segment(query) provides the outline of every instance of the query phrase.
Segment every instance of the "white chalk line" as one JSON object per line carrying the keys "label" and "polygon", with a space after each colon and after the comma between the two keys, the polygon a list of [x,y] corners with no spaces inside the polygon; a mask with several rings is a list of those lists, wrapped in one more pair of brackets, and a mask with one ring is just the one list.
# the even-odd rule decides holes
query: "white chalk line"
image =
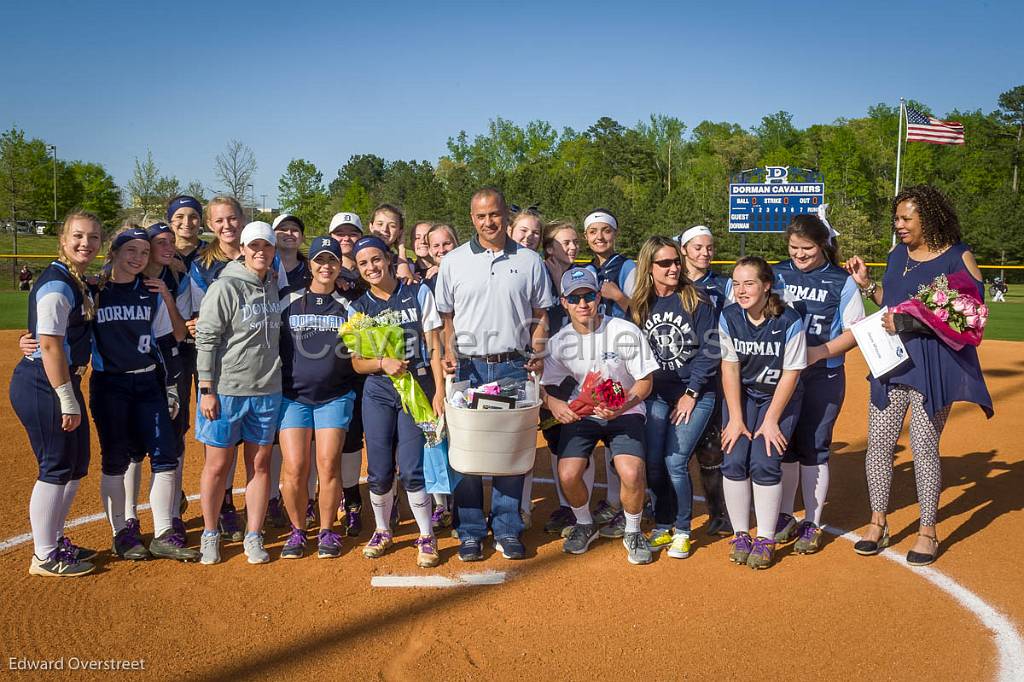
{"label": "white chalk line", "polygon": [[373,576],[370,581],[371,587],[384,588],[448,588],[474,586],[498,585],[504,583],[508,576],[506,572],[500,571],[486,571],[477,573],[464,573],[458,576],[451,577],[431,575],[423,575],[401,576],[397,575],[383,576]]}
{"label": "white chalk line", "polygon": [[[970,590],[937,569],[930,567],[911,567],[902,556],[890,549],[885,549],[879,555],[909,570],[941,589],[962,607],[973,614],[992,635],[997,652],[998,664],[997,681],[1002,682],[1015,682],[1024,680],[1024,641],[1010,619]],[[458,578],[447,578],[443,576],[379,576],[371,579],[371,586],[386,587],[431,587],[442,588],[480,584],[499,584],[505,580],[505,573],[499,582],[470,582],[487,578],[467,578],[467,576],[487,576],[488,572],[477,574],[464,574]],[[0,553],[31,541],[31,533],[26,533],[0,541]],[[856,533],[825,524],[823,530],[855,544],[863,538]],[[66,523],[64,528],[72,528],[107,519],[104,513],[99,513],[76,518]],[[407,585],[400,584],[384,585],[374,584],[375,580],[391,580],[428,580],[439,584]],[[535,477],[533,483],[554,484],[554,479]],[[244,494],[244,488],[234,488],[233,494]],[[150,504],[142,504],[137,508],[142,511],[149,509]],[[605,484],[595,483],[594,488],[607,488]],[[197,500],[199,495],[189,495],[189,501]],[[704,498],[695,495],[693,499],[704,502]]]}

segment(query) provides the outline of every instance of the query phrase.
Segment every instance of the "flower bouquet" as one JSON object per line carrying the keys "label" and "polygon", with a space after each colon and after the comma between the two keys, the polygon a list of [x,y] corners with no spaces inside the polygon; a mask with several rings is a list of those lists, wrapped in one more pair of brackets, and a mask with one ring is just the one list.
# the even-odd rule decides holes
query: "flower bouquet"
{"label": "flower bouquet", "polygon": [[[580,417],[585,417],[593,415],[596,408],[600,407],[609,410],[619,409],[627,401],[626,393],[621,383],[615,380],[603,376],[601,372],[592,370],[586,376],[580,388],[578,396],[569,403],[570,409]],[[540,423],[541,430],[550,428],[558,424],[557,418],[552,417]]]}
{"label": "flower bouquet", "polygon": [[[402,327],[400,314],[393,310],[389,310],[372,317],[362,313],[355,313],[340,327],[339,334],[347,348],[356,355],[370,359],[387,358],[405,360],[405,333]],[[410,415],[427,437],[428,443],[436,443],[440,438],[437,417],[430,402],[411,373],[405,372],[399,375],[390,377],[401,400],[403,410]]]}
{"label": "flower bouquet", "polygon": [[932,330],[938,338],[955,350],[960,350],[966,345],[976,346],[980,344],[989,313],[988,307],[980,300],[976,283],[968,273],[960,271],[949,275],[940,275],[927,285],[922,285],[914,297],[892,308],[892,312],[908,314]]}

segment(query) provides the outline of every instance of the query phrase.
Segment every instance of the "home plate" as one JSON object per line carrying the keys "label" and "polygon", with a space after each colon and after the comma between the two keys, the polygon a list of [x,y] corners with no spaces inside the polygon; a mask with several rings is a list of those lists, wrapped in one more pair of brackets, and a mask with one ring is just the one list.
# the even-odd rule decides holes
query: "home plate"
{"label": "home plate", "polygon": [[486,571],[478,573],[466,573],[453,577],[430,575],[398,576],[375,576],[371,578],[371,587],[388,588],[449,588],[469,586],[497,585],[505,582],[507,578],[507,573],[502,571]]}

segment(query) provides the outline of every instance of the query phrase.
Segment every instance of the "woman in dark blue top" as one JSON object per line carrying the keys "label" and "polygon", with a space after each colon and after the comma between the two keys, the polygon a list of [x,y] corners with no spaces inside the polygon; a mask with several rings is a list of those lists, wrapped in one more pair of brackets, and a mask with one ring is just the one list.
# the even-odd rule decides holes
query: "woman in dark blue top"
{"label": "woman in dark blue top", "polygon": [[93,301],[83,276],[99,251],[102,235],[102,225],[94,214],[78,212],[66,216],[59,238],[59,256],[37,278],[28,296],[28,333],[39,342],[39,347],[18,362],[10,382],[10,400],[15,413],[23,425],[39,466],[39,472],[30,497],[29,512],[34,550],[29,574],[52,577],[74,577],[91,573],[95,567],[87,561],[97,552],[76,547],[63,534],[66,517],[88,468],[90,453],[89,425],[80,384],[90,358],[92,335]]}
{"label": "woman in dark blue top", "polygon": [[[893,468],[893,455],[905,415],[911,410],[910,431],[921,524],[917,539],[906,560],[913,565],[928,565],[937,557],[939,544],[936,534],[936,517],[941,486],[938,443],[953,401],[977,403],[990,418],[993,414],[992,401],[983,378],[976,347],[968,345],[956,352],[908,315],[887,313],[885,320],[886,330],[900,335],[910,359],[879,379],[870,376],[869,435],[865,465],[872,513],[871,522],[854,550],[863,555],[877,554],[890,542],[886,519]],[[912,298],[920,285],[928,285],[939,275],[968,271],[976,281],[980,300],[984,295],[983,278],[971,251],[961,240],[959,218],[946,198],[933,187],[922,185],[905,188],[893,202],[894,228],[898,242],[889,254],[886,269],[881,285],[871,280],[864,260],[853,256],[846,266],[864,294],[880,305],[890,307]]]}
{"label": "woman in dark blue top", "polygon": [[711,303],[684,274],[683,255],[676,242],[666,237],[655,236],[646,240],[639,250],[636,287],[633,295],[631,312],[634,321],[646,334],[660,366],[653,376],[653,391],[647,399],[646,450],[647,483],[655,497],[655,528],[649,541],[653,551],[668,546],[668,555],[674,558],[686,558],[691,551],[692,485],[689,473],[689,460],[715,409],[718,367],[717,344],[717,317]]}

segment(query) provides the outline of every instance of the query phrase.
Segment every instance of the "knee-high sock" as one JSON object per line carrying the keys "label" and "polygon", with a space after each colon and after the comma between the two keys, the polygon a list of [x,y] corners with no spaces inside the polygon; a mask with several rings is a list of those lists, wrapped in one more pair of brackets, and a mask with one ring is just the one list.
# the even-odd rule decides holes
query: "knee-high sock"
{"label": "knee-high sock", "polygon": [[48,483],[36,480],[30,499],[29,512],[35,554],[38,559],[45,560],[56,548],[56,539],[62,535],[65,518],[63,511],[65,507],[65,486],[56,484]]}
{"label": "knee-high sock", "polygon": [[[551,470],[553,475],[554,483],[560,506],[563,507],[571,507],[571,506],[564,496],[558,475],[558,457],[554,453],[550,454],[551,462]],[[588,498],[589,496],[589,492],[590,488],[588,488]]]}
{"label": "knee-high sock", "polygon": [[723,489],[725,502],[731,524],[735,533],[750,531],[749,517],[751,502],[751,483],[749,479],[739,481],[723,478]]}
{"label": "knee-high sock", "polygon": [[801,479],[801,475],[800,471],[801,465],[797,462],[784,462],[781,464],[782,472],[782,478],[781,482],[782,488],[780,512],[791,515],[794,513],[796,492],[799,487]]}
{"label": "knee-high sock", "polygon": [[80,486],[80,480],[76,479],[68,482],[64,487],[64,489],[60,520],[61,518],[61,524],[57,531],[57,539],[63,536],[63,526],[67,519],[72,505]]}
{"label": "knee-high sock", "polygon": [[830,479],[830,471],[828,463],[811,466],[801,466],[800,470],[805,510],[805,521],[813,522],[817,526],[821,526],[821,518],[828,491]]}
{"label": "knee-high sock", "polygon": [[441,493],[433,493],[432,495],[434,502],[435,506],[442,506],[448,509],[448,495]]}
{"label": "knee-high sock", "polygon": [[521,503],[521,510],[528,513],[532,512],[532,498],[533,476],[533,472],[532,470],[525,475]]}
{"label": "knee-high sock", "polygon": [[432,504],[431,496],[423,490],[412,492],[406,492],[412,512],[418,527],[420,536],[424,537],[433,535],[432,521]]}
{"label": "knee-high sock", "polygon": [[370,491],[370,497],[377,531],[390,529],[390,521],[394,499],[394,494],[392,489],[387,492],[379,495]]}
{"label": "knee-high sock", "polygon": [[606,497],[607,502],[614,507],[618,508],[622,508],[621,497],[621,481],[613,466],[610,450],[606,447],[604,450],[607,486]]}
{"label": "knee-high sock", "polygon": [[142,472],[142,462],[131,461],[124,476],[124,486],[125,502],[124,515],[126,519],[138,519],[137,509],[139,494],[141,488]]}
{"label": "knee-high sock", "polygon": [[174,483],[175,471],[170,471],[156,472],[152,474],[153,483],[150,493],[150,502],[154,523],[155,537],[159,537],[165,532],[172,529],[171,521],[175,516],[180,499],[174,495],[175,487]]}
{"label": "knee-high sock", "polygon": [[281,494],[280,489],[281,474],[283,463],[283,457],[280,445],[276,444],[272,446],[269,473],[270,482],[269,493],[269,499],[279,498]]}
{"label": "knee-high sock", "polygon": [[315,444],[312,444],[310,451],[310,464],[309,475],[307,481],[307,487],[308,499],[312,500],[316,499],[318,476],[317,460],[316,455]]}
{"label": "knee-high sock", "polygon": [[123,475],[112,476],[102,473],[100,486],[101,498],[104,504],[104,509],[115,535],[126,526],[125,507],[125,487]]}
{"label": "knee-high sock", "polygon": [[757,536],[773,539],[775,534],[782,494],[782,484],[764,485],[753,483],[753,499],[757,524]]}

